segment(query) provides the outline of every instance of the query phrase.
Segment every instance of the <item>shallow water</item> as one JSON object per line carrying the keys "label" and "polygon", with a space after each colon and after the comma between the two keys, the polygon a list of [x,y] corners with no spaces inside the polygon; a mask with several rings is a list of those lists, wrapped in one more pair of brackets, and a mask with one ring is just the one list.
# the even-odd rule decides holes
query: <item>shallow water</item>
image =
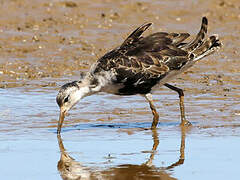
{"label": "shallow water", "polygon": [[[62,156],[69,158],[62,158],[63,167],[71,169],[70,173],[76,176],[91,176],[93,180],[103,178],[110,179],[130,179],[134,176],[144,179],[152,178],[181,179],[208,179],[223,178],[236,179],[239,160],[237,155],[240,149],[238,145],[240,137],[240,124],[238,119],[233,117],[228,119],[216,118],[214,114],[201,118],[202,109],[199,113],[193,112],[188,112],[188,116],[192,119],[193,127],[188,128],[184,131],[178,126],[179,120],[176,103],[163,108],[158,106],[160,113],[163,117],[156,132],[147,129],[151,124],[151,114],[144,99],[140,97],[130,97],[116,98],[109,102],[111,95],[98,95],[87,98],[74,109],[66,119],[61,138],[57,139],[56,131],[57,113],[57,107],[55,103],[55,90],[39,92],[32,91],[24,92],[20,89],[1,90],[1,97],[4,97],[0,107],[5,107],[1,113],[1,143],[0,156],[4,163],[1,176],[13,179],[59,179],[59,173],[66,174],[64,170],[57,170],[57,165],[61,155],[61,150],[58,144],[58,140],[63,142],[65,150]],[[178,97],[173,98],[163,89],[163,95],[155,95],[156,99],[161,99],[162,104],[166,104],[170,101],[176,101]],[[183,154],[180,154],[181,142],[186,141]],[[197,105],[206,104],[206,100],[199,99]],[[191,100],[187,104],[187,108],[196,102]],[[159,144],[153,152],[152,150],[155,141],[155,146],[159,140]],[[147,163],[152,155],[152,163]],[[184,164],[173,165],[179,161]],[[13,102],[6,105],[6,101]],[[103,110],[99,105],[104,105]]]}
{"label": "shallow water", "polygon": [[[234,0],[228,1],[160,1],[101,1],[95,0],[91,3],[83,1],[41,1],[35,0],[30,2],[19,0],[13,1],[1,1],[0,9],[0,139],[1,179],[75,179],[79,178],[84,179],[238,179],[240,140],[240,90],[239,42],[240,33],[239,15],[240,3]],[[179,128],[180,116],[177,94],[163,87],[153,94],[154,100],[160,116],[160,123],[156,131],[149,130],[152,119],[152,115],[146,101],[140,96],[120,97],[101,93],[84,99],[74,108],[70,111],[64,122],[61,137],[57,137],[56,130],[59,111],[55,99],[59,87],[66,82],[78,79],[79,71],[87,71],[91,63],[106,52],[120,44],[134,28],[147,21],[151,21],[155,25],[146,33],[160,31],[188,32],[194,34],[198,31],[203,14],[209,18],[209,34],[217,33],[225,46],[219,52],[207,57],[171,83],[185,90],[186,118],[192,122],[193,126],[185,129]]]}

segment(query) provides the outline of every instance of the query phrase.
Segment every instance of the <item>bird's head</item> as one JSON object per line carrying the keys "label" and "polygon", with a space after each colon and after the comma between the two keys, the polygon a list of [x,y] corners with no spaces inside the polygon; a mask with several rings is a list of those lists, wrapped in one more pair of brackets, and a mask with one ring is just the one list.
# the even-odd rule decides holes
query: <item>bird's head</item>
{"label": "bird's head", "polygon": [[90,90],[88,86],[84,83],[80,81],[74,81],[64,85],[60,88],[59,92],[56,98],[57,103],[60,109],[60,113],[59,117],[57,133],[60,134],[62,125],[65,117],[68,111],[81,99],[89,94]]}

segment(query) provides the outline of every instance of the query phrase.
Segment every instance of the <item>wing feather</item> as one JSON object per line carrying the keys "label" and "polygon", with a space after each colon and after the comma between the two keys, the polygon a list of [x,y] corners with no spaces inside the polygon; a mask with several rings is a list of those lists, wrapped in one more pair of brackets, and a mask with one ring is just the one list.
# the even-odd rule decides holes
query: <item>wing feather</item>
{"label": "wing feather", "polygon": [[137,83],[142,83],[144,86],[144,83],[150,80],[156,79],[160,80],[162,76],[163,77],[168,73],[170,69],[180,69],[182,64],[186,63],[188,55],[187,51],[181,49],[177,46],[182,43],[185,39],[189,37],[189,33],[176,33],[158,32],[142,38],[142,33],[153,23],[146,23],[139,27],[129,35],[127,39],[123,42],[121,46],[108,53],[98,60],[100,67],[106,71],[113,69],[116,73],[118,83],[132,84]]}
{"label": "wing feather", "polygon": [[121,48],[128,46],[139,40],[139,39],[142,34],[148,27],[152,25],[152,23],[146,23],[144,24],[139,27],[128,36],[126,40],[125,40],[121,46]]}

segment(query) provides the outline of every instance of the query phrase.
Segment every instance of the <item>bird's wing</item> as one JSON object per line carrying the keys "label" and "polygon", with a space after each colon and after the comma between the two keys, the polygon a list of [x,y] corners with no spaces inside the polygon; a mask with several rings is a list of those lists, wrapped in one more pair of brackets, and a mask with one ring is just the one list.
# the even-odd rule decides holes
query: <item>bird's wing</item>
{"label": "bird's wing", "polygon": [[[152,24],[148,23],[141,26],[128,36],[121,46],[106,54],[98,60],[98,67],[100,67],[106,71],[111,69],[115,70],[118,78],[118,82],[125,81],[132,83],[139,81],[139,79],[146,79],[159,78],[167,73],[171,69],[178,69],[189,59],[187,58],[188,52],[177,47],[190,35],[187,33],[174,33],[158,32],[150,35],[146,37],[141,36],[144,31]],[[131,81],[127,80],[131,79]]]}
{"label": "bird's wing", "polygon": [[142,25],[132,32],[122,44],[120,48],[124,48],[130,46],[135,43],[140,39],[143,32],[147,30],[146,29],[152,25],[152,23],[146,23]]}

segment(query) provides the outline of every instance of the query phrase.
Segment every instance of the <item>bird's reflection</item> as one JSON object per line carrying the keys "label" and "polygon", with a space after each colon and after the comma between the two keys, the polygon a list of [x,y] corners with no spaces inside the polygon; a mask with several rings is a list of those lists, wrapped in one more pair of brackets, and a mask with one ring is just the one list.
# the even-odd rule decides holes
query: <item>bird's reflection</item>
{"label": "bird's reflection", "polygon": [[59,148],[61,153],[61,157],[59,161],[58,162],[57,167],[63,180],[86,180],[90,179],[91,173],[88,169],[83,166],[68,154],[64,147],[62,139],[60,135],[58,135],[58,140]]}
{"label": "bird's reflection", "polygon": [[178,161],[166,167],[162,167],[158,168],[153,165],[152,162],[158,146],[159,142],[158,134],[156,130],[152,130],[153,144],[152,150],[150,156],[146,162],[140,165],[126,164],[121,165],[114,167],[101,171],[95,171],[83,165],[70,156],[65,149],[60,135],[57,136],[60,150],[61,154],[61,157],[59,161],[57,166],[61,176],[65,180],[93,180],[97,179],[106,180],[104,179],[111,180],[117,180],[152,179],[161,179],[172,180],[176,178],[171,177],[167,170],[171,169],[184,163],[185,155],[184,156],[185,144],[185,131],[186,131],[185,127],[181,127],[181,138],[180,155]]}

